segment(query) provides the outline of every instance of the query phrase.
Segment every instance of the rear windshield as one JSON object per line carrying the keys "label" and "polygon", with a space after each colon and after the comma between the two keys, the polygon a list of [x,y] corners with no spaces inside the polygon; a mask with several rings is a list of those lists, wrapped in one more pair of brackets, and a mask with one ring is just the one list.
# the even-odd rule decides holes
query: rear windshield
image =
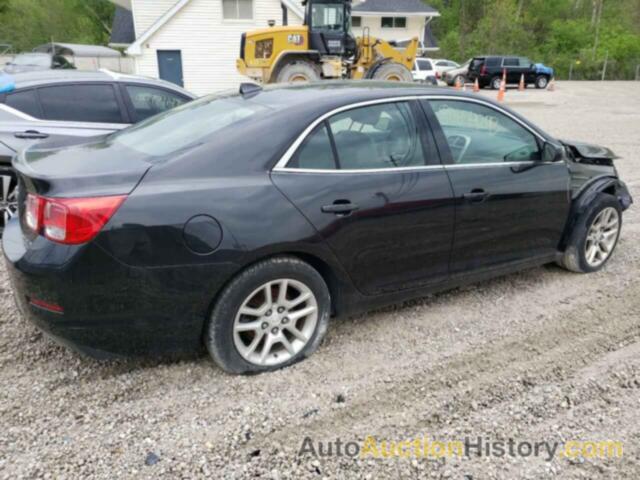
{"label": "rear windshield", "polygon": [[14,65],[25,66],[51,67],[51,56],[44,54],[35,54],[21,54],[16,56],[10,63]]}
{"label": "rear windshield", "polygon": [[186,104],[174,109],[153,117],[136,125],[110,135],[110,141],[129,148],[149,156],[152,162],[155,157],[162,157],[200,144],[206,137],[227,127],[239,128],[254,117],[274,111],[277,108],[237,96],[210,96]]}

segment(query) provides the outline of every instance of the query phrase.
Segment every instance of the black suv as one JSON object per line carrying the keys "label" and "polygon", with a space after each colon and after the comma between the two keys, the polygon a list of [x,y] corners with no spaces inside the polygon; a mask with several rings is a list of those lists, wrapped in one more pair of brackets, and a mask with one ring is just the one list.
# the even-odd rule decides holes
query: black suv
{"label": "black suv", "polygon": [[477,78],[481,88],[489,86],[494,89],[500,88],[500,84],[503,74],[506,70],[507,84],[518,84],[524,73],[525,85],[534,84],[536,88],[542,89],[546,88],[554,73],[553,69],[542,64],[535,64],[525,57],[509,56],[480,56],[473,58],[470,64],[468,76],[469,81],[474,83]]}

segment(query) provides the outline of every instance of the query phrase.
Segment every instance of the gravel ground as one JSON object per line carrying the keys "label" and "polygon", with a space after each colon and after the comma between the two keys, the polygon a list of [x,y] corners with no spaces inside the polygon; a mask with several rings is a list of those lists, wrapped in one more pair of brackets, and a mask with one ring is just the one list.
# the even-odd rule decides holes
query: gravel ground
{"label": "gravel ground", "polygon": [[[604,271],[585,277],[547,266],[333,323],[323,347],[310,359],[284,371],[252,377],[231,377],[218,370],[207,357],[175,362],[160,360],[99,362],[79,356],[53,343],[17,315],[4,269],[0,273],[0,478],[372,478],[533,479],[556,478],[638,478],[640,471],[640,275],[640,216],[637,206],[625,214],[625,225],[617,253]],[[556,92],[509,90],[506,102],[556,136],[605,144],[622,157],[617,166],[636,199],[640,198],[640,83],[558,83]],[[457,458],[449,459],[318,457],[298,454],[305,436],[317,441],[362,441],[369,435],[393,441],[426,437],[445,440],[481,437],[535,441],[621,440],[625,449],[622,459],[511,458]]]}

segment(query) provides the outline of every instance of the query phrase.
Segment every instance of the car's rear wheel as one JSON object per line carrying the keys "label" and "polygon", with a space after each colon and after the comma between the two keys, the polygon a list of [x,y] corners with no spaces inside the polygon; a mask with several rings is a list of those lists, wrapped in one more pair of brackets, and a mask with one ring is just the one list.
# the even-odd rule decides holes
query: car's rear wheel
{"label": "car's rear wheel", "polygon": [[491,83],[490,84],[492,89],[496,90],[500,89],[501,85],[502,79],[500,76],[496,76],[491,79]]}
{"label": "car's rear wheel", "polygon": [[459,85],[464,85],[466,82],[466,77],[462,75],[457,75],[454,79],[453,83],[451,84],[452,86]]}
{"label": "car's rear wheel", "polygon": [[1,236],[7,223],[17,214],[18,202],[18,198],[17,179],[14,171],[9,168],[0,168],[0,234]]}
{"label": "car's rear wheel", "polygon": [[537,76],[535,81],[535,85],[537,89],[544,89],[548,86],[549,80],[547,76],[543,75],[538,75],[540,76]]}
{"label": "car's rear wheel", "polygon": [[294,257],[277,257],[257,263],[241,273],[225,288],[213,308],[205,339],[206,345],[213,359],[221,368],[230,373],[251,373],[274,370],[291,365],[308,356],[316,350],[325,335],[329,320],[331,307],[329,290],[321,275],[310,265]]}
{"label": "car's rear wheel", "polygon": [[622,214],[620,205],[616,198],[610,194],[600,193],[589,208],[581,215],[575,226],[560,264],[573,272],[586,273],[598,271],[609,261],[616,247],[620,234],[622,223]]}

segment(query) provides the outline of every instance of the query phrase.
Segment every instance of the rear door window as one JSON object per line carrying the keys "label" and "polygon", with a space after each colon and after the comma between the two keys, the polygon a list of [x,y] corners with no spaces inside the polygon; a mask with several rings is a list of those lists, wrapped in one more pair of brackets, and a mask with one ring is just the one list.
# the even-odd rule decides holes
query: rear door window
{"label": "rear door window", "polygon": [[328,131],[324,122],[308,136],[288,166],[290,168],[321,170],[332,170],[336,168],[336,163]]}
{"label": "rear door window", "polygon": [[334,141],[340,168],[349,170],[378,169],[421,166],[425,165],[425,158],[418,124],[407,101],[357,108],[335,115],[328,121]]}
{"label": "rear door window", "polygon": [[496,67],[500,65],[501,58],[497,57],[487,58],[486,63],[487,67]]}
{"label": "rear door window", "polygon": [[42,116],[39,102],[37,97],[36,90],[32,89],[30,90],[21,91],[8,94],[5,102],[8,106],[33,117],[38,118]]}
{"label": "rear door window", "polygon": [[110,84],[75,84],[71,85],[59,85],[39,88],[40,100],[45,118],[49,120],[107,123],[125,123],[116,95],[114,87]]}
{"label": "rear door window", "polygon": [[506,57],[503,62],[503,66],[516,67],[520,66],[520,63],[519,58],[513,57]]}
{"label": "rear door window", "polygon": [[152,87],[136,85],[127,85],[126,88],[135,111],[135,121],[141,121],[155,115],[174,108],[187,102],[188,99],[163,89]]}

